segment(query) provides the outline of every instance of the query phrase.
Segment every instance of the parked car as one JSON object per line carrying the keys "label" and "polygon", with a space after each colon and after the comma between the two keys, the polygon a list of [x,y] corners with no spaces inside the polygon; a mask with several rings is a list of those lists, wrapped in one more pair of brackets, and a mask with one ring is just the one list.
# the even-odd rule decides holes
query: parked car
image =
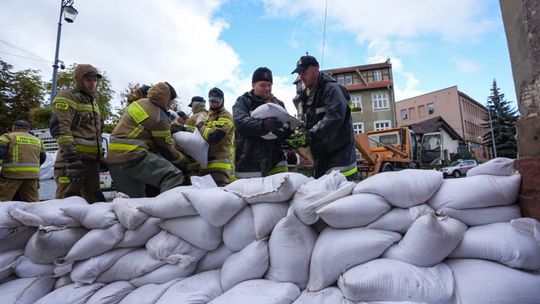
{"label": "parked car", "polygon": [[457,160],[442,168],[439,170],[443,173],[444,177],[451,176],[458,178],[461,176],[466,175],[467,171],[477,166],[478,165],[476,161],[474,160]]}

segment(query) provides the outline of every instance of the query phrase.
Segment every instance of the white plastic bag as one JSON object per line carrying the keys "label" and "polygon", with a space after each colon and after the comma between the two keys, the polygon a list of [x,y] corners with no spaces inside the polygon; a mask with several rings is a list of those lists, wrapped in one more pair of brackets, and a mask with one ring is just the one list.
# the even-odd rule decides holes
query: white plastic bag
{"label": "white plastic bag", "polygon": [[194,128],[194,132],[181,131],[173,134],[173,138],[175,142],[176,146],[181,147],[182,151],[196,160],[200,164],[202,168],[206,168],[208,160],[208,153],[209,145],[206,141],[202,136],[197,128]]}
{"label": "white plastic bag", "polygon": [[[287,113],[286,109],[279,105],[274,103],[266,103],[256,108],[251,114],[252,118],[262,119],[269,118],[274,118],[283,123],[287,124],[291,130],[295,130],[302,125],[302,122]],[[272,140],[278,137],[270,131],[269,133],[260,137],[267,140]]]}

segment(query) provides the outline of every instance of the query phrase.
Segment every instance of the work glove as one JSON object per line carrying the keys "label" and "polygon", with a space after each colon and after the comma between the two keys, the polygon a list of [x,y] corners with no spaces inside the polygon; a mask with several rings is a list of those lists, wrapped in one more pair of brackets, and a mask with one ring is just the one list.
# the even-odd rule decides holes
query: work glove
{"label": "work glove", "polygon": [[84,165],[81,160],[75,160],[77,161],[70,162],[65,164],[64,167],[66,176],[70,178],[73,181],[78,181],[84,179]]}
{"label": "work glove", "polygon": [[188,125],[184,125],[183,127],[183,131],[193,133],[195,129],[195,127]]}
{"label": "work glove", "polygon": [[206,117],[202,114],[198,116],[195,122],[195,127],[199,128],[204,122]]}
{"label": "work glove", "polygon": [[62,154],[62,161],[67,163],[74,162],[80,160],[80,156],[74,145],[70,143],[66,144],[62,144],[60,147],[60,151]]}
{"label": "work glove", "polygon": [[281,127],[272,131],[273,134],[276,135],[278,140],[281,141],[287,139],[293,132],[290,128],[288,123],[282,123]]}
{"label": "work glove", "polygon": [[278,120],[277,119],[272,117],[273,118],[269,118],[263,119],[262,123],[263,131],[269,132],[273,132],[273,134],[275,130],[277,130],[282,127],[283,123]]}
{"label": "work glove", "polygon": [[290,136],[289,137],[286,141],[287,144],[290,148],[295,149],[302,147],[307,147],[309,144],[309,139],[306,133],[302,132],[303,133],[297,133]]}

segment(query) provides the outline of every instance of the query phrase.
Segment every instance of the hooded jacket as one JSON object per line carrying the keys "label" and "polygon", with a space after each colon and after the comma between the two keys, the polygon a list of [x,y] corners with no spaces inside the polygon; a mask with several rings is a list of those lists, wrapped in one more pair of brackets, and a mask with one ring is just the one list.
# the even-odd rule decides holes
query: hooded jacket
{"label": "hooded jacket", "polygon": [[5,160],[0,156],[0,165],[2,168],[0,171],[0,176],[13,179],[35,179],[39,178],[40,166],[46,158],[43,145],[40,139],[27,132],[19,131],[15,131],[1,135],[0,138],[0,148],[5,148]]}
{"label": "hooded jacket", "polygon": [[147,153],[158,153],[168,160],[175,164],[179,164],[184,160],[184,156],[177,150],[174,144],[171,133],[171,122],[167,114],[167,111],[171,103],[171,91],[166,83],[162,82],[153,86],[149,89],[147,97],[131,103],[127,108],[116,128],[112,131],[108,152],[107,163],[121,163],[141,158]]}

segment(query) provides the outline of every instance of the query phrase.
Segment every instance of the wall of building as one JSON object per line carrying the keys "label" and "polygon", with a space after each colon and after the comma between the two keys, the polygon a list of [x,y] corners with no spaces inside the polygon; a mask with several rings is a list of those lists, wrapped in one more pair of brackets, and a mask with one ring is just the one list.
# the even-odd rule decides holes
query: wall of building
{"label": "wall of building", "polygon": [[[371,131],[375,130],[375,122],[379,122],[379,127],[382,122],[388,122],[388,127],[391,128],[395,127],[394,112],[394,108],[395,104],[392,99],[391,94],[388,89],[374,89],[367,91],[356,91],[350,92],[351,98],[354,100],[358,100],[354,98],[360,98],[361,103],[360,107],[356,106],[352,113],[353,123],[363,123],[363,132]],[[374,108],[374,100],[375,96],[386,96],[386,103],[387,107],[383,108]]]}

